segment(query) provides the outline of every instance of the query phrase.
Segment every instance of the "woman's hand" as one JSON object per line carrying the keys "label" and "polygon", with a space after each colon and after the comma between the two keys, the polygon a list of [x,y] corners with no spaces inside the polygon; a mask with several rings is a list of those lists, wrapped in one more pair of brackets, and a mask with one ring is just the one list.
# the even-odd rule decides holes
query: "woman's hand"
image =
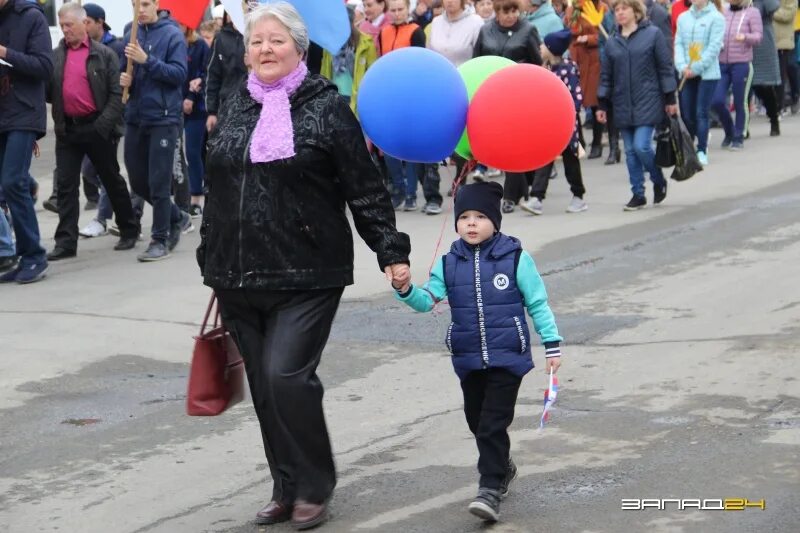
{"label": "woman's hand", "polygon": [[552,369],[553,374],[556,374],[561,365],[560,361],[560,357],[549,357],[551,358],[546,358],[545,373],[549,374],[551,369]]}
{"label": "woman's hand", "polygon": [[604,124],[607,122],[607,116],[606,112],[601,110],[597,110],[595,114],[595,118],[599,123]]}
{"label": "woman's hand", "polygon": [[202,78],[198,78],[191,80],[189,83],[189,89],[191,92],[198,93],[200,92],[202,84]]}
{"label": "woman's hand", "polygon": [[183,102],[183,113],[187,115],[189,115],[192,113],[194,105],[193,101],[189,99],[185,99]]}
{"label": "woman's hand", "polygon": [[411,278],[410,269],[409,265],[402,263],[387,266],[384,270],[387,280],[391,282],[393,288],[402,292],[406,292],[408,288]]}
{"label": "woman's hand", "polygon": [[215,115],[210,115],[207,117],[206,128],[209,133],[215,129],[217,124],[217,116]]}
{"label": "woman's hand", "polygon": [[686,79],[690,79],[696,77],[696,74],[692,71],[690,67],[686,67],[683,72],[683,77]]}
{"label": "woman's hand", "polygon": [[676,104],[672,104],[670,105],[666,105],[665,108],[666,113],[670,116],[676,116],[678,113],[678,105]]}

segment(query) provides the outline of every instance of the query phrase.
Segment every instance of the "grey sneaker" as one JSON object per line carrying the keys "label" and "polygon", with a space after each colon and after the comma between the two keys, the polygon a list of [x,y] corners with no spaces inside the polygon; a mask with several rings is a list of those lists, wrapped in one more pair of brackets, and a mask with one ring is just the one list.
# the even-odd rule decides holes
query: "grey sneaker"
{"label": "grey sneaker", "polygon": [[588,205],[583,199],[576,197],[578,196],[573,196],[572,200],[566,209],[566,212],[571,213],[577,213],[588,210]]}
{"label": "grey sneaker", "polygon": [[508,466],[507,467],[506,476],[503,481],[500,490],[500,494],[501,498],[505,498],[509,492],[509,487],[512,482],[517,478],[518,472],[517,468],[514,462],[512,457],[509,456]]}
{"label": "grey sneaker", "polygon": [[189,225],[193,228],[189,214],[181,211],[181,218],[178,222],[171,224],[169,235],[168,235],[166,244],[169,251],[174,250],[179,242],[182,234]]}
{"label": "grey sneaker", "polygon": [[[146,251],[136,257],[139,262],[153,262],[165,259],[169,257],[170,253],[166,245],[157,241],[151,241]],[[181,235],[179,231],[177,235]]]}
{"label": "grey sneaker", "polygon": [[744,142],[738,141],[733,141],[729,147],[730,152],[731,151],[740,151],[744,148],[743,143]]}
{"label": "grey sneaker", "polygon": [[403,210],[406,211],[415,211],[417,208],[417,202],[415,198],[412,198],[408,197],[410,198],[406,198]]}
{"label": "grey sneaker", "polygon": [[503,201],[502,199],[502,205],[501,207],[502,213],[507,214],[513,212],[515,208],[515,203],[509,200],[504,199]]}
{"label": "grey sneaker", "polygon": [[543,212],[543,205],[540,199],[535,197],[531,197],[529,201],[520,203],[520,208],[525,211],[531,214],[536,215],[541,215]]}
{"label": "grey sneaker", "polygon": [[500,507],[501,495],[499,491],[481,487],[477,496],[469,505],[468,509],[470,513],[486,521],[495,522],[499,519],[500,513]]}
{"label": "grey sneaker", "polygon": [[438,204],[434,202],[428,202],[423,208],[423,212],[429,215],[434,215],[442,213],[442,207]]}

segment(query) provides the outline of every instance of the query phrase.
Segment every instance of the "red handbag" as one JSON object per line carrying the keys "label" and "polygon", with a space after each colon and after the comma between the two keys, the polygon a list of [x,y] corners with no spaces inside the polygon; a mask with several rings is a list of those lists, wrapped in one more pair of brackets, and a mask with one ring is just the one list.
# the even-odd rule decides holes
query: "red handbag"
{"label": "red handbag", "polygon": [[212,329],[206,331],[209,319],[217,301],[215,293],[212,294],[201,328],[199,336],[195,337],[195,341],[189,377],[186,407],[188,416],[217,416],[244,398],[244,364],[238,349],[229,333],[221,323],[219,309],[217,304]]}

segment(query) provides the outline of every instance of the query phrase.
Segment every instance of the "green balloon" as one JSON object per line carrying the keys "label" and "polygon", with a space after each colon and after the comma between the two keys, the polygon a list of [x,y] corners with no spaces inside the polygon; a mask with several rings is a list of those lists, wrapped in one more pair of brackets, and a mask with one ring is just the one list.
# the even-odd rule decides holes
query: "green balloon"
{"label": "green balloon", "polygon": [[[470,60],[458,67],[458,71],[465,83],[470,101],[481,85],[493,74],[506,67],[515,65],[516,63],[509,59],[498,56],[482,56]],[[466,127],[455,150],[458,155],[468,160],[473,158]]]}

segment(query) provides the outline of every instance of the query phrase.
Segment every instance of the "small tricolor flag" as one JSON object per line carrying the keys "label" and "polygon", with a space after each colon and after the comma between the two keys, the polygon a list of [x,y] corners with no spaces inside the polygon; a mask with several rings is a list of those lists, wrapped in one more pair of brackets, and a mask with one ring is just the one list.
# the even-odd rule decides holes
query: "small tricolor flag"
{"label": "small tricolor flag", "polygon": [[557,397],[558,385],[557,377],[553,374],[553,370],[551,369],[549,377],[549,387],[544,392],[544,404],[540,422],[540,429],[542,429],[549,418],[549,411],[555,402]]}

